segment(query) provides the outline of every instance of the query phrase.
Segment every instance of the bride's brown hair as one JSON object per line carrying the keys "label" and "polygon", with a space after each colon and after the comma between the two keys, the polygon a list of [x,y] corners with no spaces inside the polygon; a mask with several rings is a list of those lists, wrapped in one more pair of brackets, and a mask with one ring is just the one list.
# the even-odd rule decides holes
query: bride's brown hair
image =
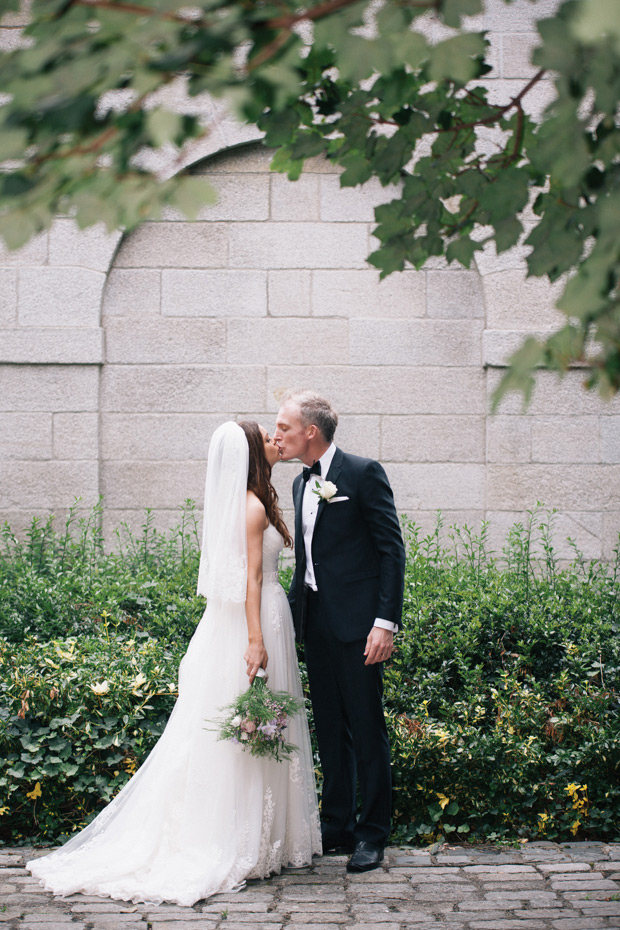
{"label": "bride's brown hair", "polygon": [[293,547],[293,541],[284,522],[281,511],[278,505],[278,496],[271,482],[271,467],[265,455],[263,436],[257,423],[253,421],[241,421],[238,425],[243,429],[249,446],[249,468],[247,486],[259,499],[264,505],[268,519],[280,533],[288,547]]}

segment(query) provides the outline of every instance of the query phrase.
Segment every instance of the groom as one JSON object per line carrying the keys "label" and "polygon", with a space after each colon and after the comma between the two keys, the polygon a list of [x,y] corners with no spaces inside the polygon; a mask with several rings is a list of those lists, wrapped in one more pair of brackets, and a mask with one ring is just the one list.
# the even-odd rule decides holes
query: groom
{"label": "groom", "polygon": [[[344,453],[332,443],[338,417],[328,401],[310,390],[285,394],[277,418],[274,438],[283,460],[300,459],[306,467],[293,481],[296,568],[289,595],[298,642],[303,640],[323,777],[321,813],[324,852],[341,848],[353,853],[346,866],[349,872],[363,872],[379,867],[391,827],[391,779],[389,743],[382,705],[383,663],[392,654],[394,633],[399,629],[402,611],[405,553],[391,489],[380,463]],[[361,808],[357,815],[357,789],[359,785]]]}

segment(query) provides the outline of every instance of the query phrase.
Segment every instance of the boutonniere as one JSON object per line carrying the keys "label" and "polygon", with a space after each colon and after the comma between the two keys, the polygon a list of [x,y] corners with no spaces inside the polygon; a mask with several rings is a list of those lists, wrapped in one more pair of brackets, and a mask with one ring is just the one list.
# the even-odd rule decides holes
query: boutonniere
{"label": "boutonniere", "polygon": [[320,498],[330,504],[342,501],[350,499],[346,496],[336,497],[338,489],[334,483],[329,481],[325,481],[320,484],[318,480],[315,482],[316,486],[312,491]]}

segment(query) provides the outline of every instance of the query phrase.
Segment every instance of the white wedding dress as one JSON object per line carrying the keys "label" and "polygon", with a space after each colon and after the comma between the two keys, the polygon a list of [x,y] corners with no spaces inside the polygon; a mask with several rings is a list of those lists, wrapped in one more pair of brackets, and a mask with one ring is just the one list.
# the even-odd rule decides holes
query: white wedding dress
{"label": "white wedding dress", "polygon": [[[138,772],[92,823],[60,849],[27,865],[47,890],[63,896],[78,892],[136,902],[192,904],[217,892],[238,890],[247,878],[264,878],[286,866],[300,867],[311,863],[312,855],[321,853],[320,830],[307,719],[303,711],[290,721],[286,738],[298,747],[289,762],[253,757],[230,742],[218,741],[216,732],[222,709],[249,686],[243,656],[248,642],[243,603],[237,611],[221,610],[217,599],[210,600],[179,668],[179,696],[164,733]],[[271,524],[264,534],[261,624],[268,660],[269,688],[302,696],[289,604],[277,576],[277,562],[283,539]]]}

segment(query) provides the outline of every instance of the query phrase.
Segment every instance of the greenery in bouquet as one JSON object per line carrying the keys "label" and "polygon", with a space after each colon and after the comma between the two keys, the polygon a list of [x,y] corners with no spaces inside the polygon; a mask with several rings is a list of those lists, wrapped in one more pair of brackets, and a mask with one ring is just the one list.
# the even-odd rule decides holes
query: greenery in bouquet
{"label": "greenery in bouquet", "polygon": [[263,757],[271,757],[278,762],[289,759],[296,746],[286,741],[284,733],[290,718],[300,711],[303,702],[284,691],[273,692],[267,686],[268,675],[264,674],[257,676],[247,690],[224,708],[228,715],[219,728],[219,740],[229,740],[254,756]]}

